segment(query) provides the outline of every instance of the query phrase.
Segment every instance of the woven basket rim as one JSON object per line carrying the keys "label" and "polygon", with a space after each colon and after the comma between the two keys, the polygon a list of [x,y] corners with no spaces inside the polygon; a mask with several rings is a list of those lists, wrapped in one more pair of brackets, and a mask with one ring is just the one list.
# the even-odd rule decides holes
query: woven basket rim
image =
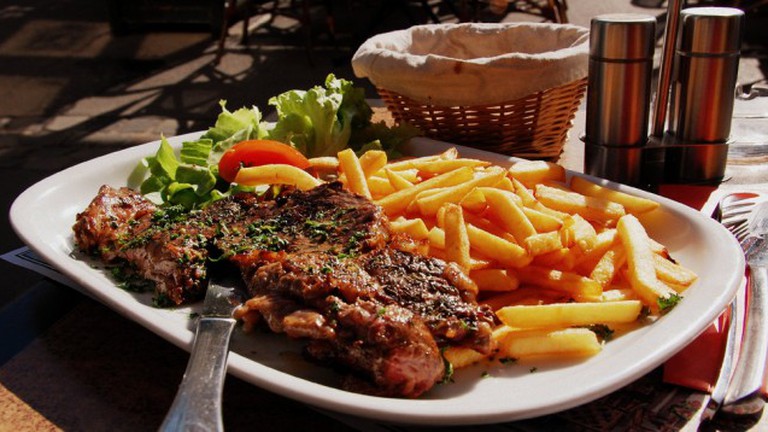
{"label": "woven basket rim", "polygon": [[588,78],[584,77],[559,86],[553,87],[547,89],[532,93],[520,98],[496,103],[479,104],[457,105],[438,105],[427,102],[420,101],[399,93],[395,91],[380,87],[376,87],[377,93],[385,92],[408,101],[412,104],[417,105],[447,108],[480,109],[486,107],[494,107],[514,104],[526,100],[540,97],[543,95],[550,94],[566,90],[583,85],[586,85]]}
{"label": "woven basket rim", "polygon": [[442,106],[423,103],[386,89],[376,88],[396,122],[406,121],[419,128],[429,137],[501,153],[532,158],[556,158],[561,153],[574,117],[586,90],[587,78],[582,78],[563,85],[540,91],[518,99],[495,104]]}

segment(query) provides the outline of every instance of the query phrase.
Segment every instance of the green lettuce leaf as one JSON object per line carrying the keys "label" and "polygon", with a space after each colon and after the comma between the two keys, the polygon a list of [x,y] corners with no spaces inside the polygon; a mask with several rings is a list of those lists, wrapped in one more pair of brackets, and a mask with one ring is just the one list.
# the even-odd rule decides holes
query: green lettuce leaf
{"label": "green lettuce leaf", "polygon": [[419,133],[418,129],[407,125],[393,127],[371,122],[373,111],[366,101],[364,89],[355,87],[351,81],[336,78],[333,74],[328,74],[323,86],[316,86],[308,90],[290,90],[272,98],[268,102],[277,110],[277,121],[273,124],[263,121],[261,110],[256,107],[228,111],[225,100],[220,102],[221,110],[214,125],[197,140],[184,142],[177,155],[164,137],[156,154],[143,160],[140,166],[150,173],[142,183],[139,191],[162,204],[179,204],[189,209],[199,208],[238,191],[255,189],[224,182],[218,175],[218,162],[224,152],[240,141],[266,138],[288,143],[308,157],[333,156],[345,148],[352,148],[359,154],[370,149],[382,149],[392,157],[399,156],[398,146]]}
{"label": "green lettuce leaf", "polygon": [[276,108],[278,119],[269,137],[276,140],[289,143],[308,157],[334,156],[340,151],[348,147],[354,129],[366,127],[370,122],[372,110],[365,100],[364,89],[354,87],[353,83],[330,74],[326,79],[324,86],[316,86],[308,90],[291,90],[270,99],[268,103]]}

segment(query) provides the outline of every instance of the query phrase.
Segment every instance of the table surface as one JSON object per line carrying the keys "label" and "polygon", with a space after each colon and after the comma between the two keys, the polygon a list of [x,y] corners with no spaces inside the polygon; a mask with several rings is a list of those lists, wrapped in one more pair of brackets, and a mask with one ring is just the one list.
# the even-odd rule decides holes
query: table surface
{"label": "table surface", "polygon": [[[0,334],[3,342],[0,351],[0,430],[156,430],[170,406],[186,366],[188,354],[138,325],[72,289],[46,279],[39,283],[19,300],[0,311]],[[699,412],[708,399],[706,394],[664,383],[658,369],[626,387],[594,402],[553,415],[501,425],[487,426],[487,430],[699,430]],[[357,430],[423,430],[416,427],[387,425],[321,411],[266,391],[229,375],[224,388],[224,424],[228,430],[261,429],[338,431]],[[740,155],[729,162],[723,187],[736,188],[749,184],[768,183],[768,169],[762,156],[751,154],[747,157]],[[764,117],[741,116],[738,105],[734,117],[734,134],[757,146],[768,144],[768,129]],[[580,110],[560,161],[566,168],[582,171],[583,145],[576,138],[583,128],[585,112]],[[712,430],[725,429],[768,428],[768,421],[756,416],[744,419],[722,419],[703,428]],[[747,107],[756,112],[768,113],[768,100]],[[456,430],[479,430],[475,427],[461,427]]]}

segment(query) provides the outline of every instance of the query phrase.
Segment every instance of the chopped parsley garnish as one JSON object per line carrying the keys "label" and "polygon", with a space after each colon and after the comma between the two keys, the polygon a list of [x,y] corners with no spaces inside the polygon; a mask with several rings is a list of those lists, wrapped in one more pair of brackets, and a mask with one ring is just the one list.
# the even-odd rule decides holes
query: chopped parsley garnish
{"label": "chopped parsley garnish", "polygon": [[586,327],[597,335],[598,339],[605,341],[609,341],[613,336],[614,330],[608,326],[604,324],[594,324]]}
{"label": "chopped parsley garnish", "polygon": [[182,221],[186,220],[190,212],[183,205],[173,205],[160,208],[152,215],[152,220],[153,224],[159,224],[166,227]]}
{"label": "chopped parsley garnish", "polygon": [[154,307],[159,308],[165,308],[169,307],[173,305],[173,303],[169,297],[163,293],[161,293],[152,299],[153,305]]}
{"label": "chopped parsley garnish", "polygon": [[660,313],[663,314],[668,312],[674,308],[682,299],[682,297],[675,293],[673,293],[666,297],[658,297],[657,302],[659,309]]}
{"label": "chopped parsley garnish", "polygon": [[447,348],[441,348],[441,355],[443,360],[444,366],[444,375],[440,383],[441,384],[451,383],[454,382],[453,376],[454,374],[454,368],[452,363],[446,359],[444,353]]}

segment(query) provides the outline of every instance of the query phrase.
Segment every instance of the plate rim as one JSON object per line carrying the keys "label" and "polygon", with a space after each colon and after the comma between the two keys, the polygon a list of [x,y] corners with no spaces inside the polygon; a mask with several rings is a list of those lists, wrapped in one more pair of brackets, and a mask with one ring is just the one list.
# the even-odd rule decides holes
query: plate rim
{"label": "plate rim", "polygon": [[[503,408],[487,406],[475,407],[473,413],[466,410],[445,410],[448,399],[405,399],[385,398],[358,394],[331,387],[283,372],[257,362],[235,352],[230,352],[228,373],[267,390],[317,407],[360,417],[392,422],[394,415],[396,423],[430,425],[458,425],[483,424],[524,419],[557,412],[589,402],[612,392],[651,371],[686,345],[678,342],[683,339],[692,340],[707,328],[700,316],[694,328],[688,327],[679,334],[662,344],[662,348],[646,356],[642,366],[629,367],[620,377],[581,390],[577,398],[572,390],[552,399],[552,404],[522,409]],[[77,271],[67,264],[74,261],[45,242],[40,242],[23,222],[26,212],[30,211],[39,195],[58,181],[92,166],[111,161],[132,158],[137,165],[141,157],[154,153],[161,140],[157,140],[103,155],[80,163],[40,180],[20,194],[10,206],[9,222],[20,239],[49,263],[79,284],[114,311],[135,322],[186,351],[190,351],[193,335],[193,331],[164,328],[161,320],[149,320],[145,310],[127,307],[116,295],[110,295],[108,290],[94,289],[93,284],[101,283],[92,273]],[[724,247],[736,247],[739,253],[735,256],[734,269],[745,266],[740,247],[724,227],[697,211],[675,201],[649,192],[568,170],[568,175],[584,177],[619,190],[654,199],[666,206],[705,225],[708,231],[725,242]],[[720,314],[741,284],[742,276],[735,271],[729,273],[725,281],[725,288],[713,301],[719,306],[709,308],[704,316],[709,324]],[[520,159],[458,145],[417,137],[409,145],[425,148],[456,147],[465,158],[474,155],[494,159],[505,158],[512,162]],[[166,139],[174,146],[197,137],[204,132],[193,132]],[[394,413],[391,408],[392,404],[399,409]]]}

